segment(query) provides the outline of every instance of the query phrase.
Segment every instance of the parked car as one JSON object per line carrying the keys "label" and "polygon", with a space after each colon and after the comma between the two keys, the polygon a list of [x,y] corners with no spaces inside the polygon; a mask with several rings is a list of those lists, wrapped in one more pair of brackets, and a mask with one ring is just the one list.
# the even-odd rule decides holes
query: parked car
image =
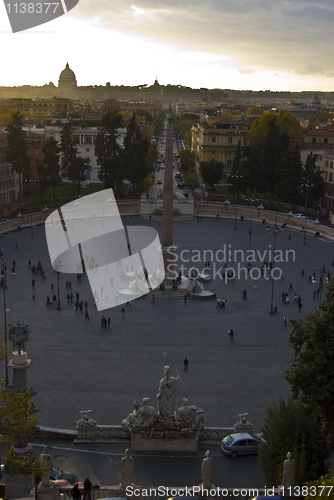
{"label": "parked car", "polygon": [[162,180],[160,179],[158,179],[157,184],[161,185],[162,184]]}
{"label": "parked car", "polygon": [[54,481],[62,480],[66,480],[69,484],[73,484],[73,485],[78,482],[78,476],[73,473],[69,472],[65,472],[55,468],[53,468],[51,472],[50,479]]}
{"label": "parked car", "polygon": [[221,448],[224,453],[232,458],[242,455],[257,454],[257,448],[259,444],[265,442],[261,437],[256,435],[252,435],[248,433],[237,433],[226,436],[222,441]]}

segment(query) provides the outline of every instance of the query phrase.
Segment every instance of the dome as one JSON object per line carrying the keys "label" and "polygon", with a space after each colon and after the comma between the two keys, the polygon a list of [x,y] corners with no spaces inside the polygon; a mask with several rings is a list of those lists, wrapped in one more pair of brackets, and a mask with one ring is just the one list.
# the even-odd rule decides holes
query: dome
{"label": "dome", "polygon": [[67,63],[65,68],[60,74],[58,83],[58,87],[68,87],[77,86],[77,83],[75,74],[69,67],[68,63]]}

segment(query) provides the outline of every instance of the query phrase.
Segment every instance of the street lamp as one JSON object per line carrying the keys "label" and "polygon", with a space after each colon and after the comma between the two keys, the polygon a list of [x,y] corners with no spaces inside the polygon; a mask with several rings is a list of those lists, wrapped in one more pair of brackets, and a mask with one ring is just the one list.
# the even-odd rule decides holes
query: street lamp
{"label": "street lamp", "polygon": [[237,192],[238,178],[242,177],[238,172],[237,170],[236,173],[232,176],[230,177],[234,177],[236,180],[236,187],[235,204],[235,220],[234,227],[235,231],[237,229],[236,225],[237,209],[237,196],[238,190]]}
{"label": "street lamp", "polygon": [[[274,280],[275,282],[274,275],[274,269],[275,271],[274,264],[274,260],[273,263],[271,274],[272,283],[271,296],[271,301],[270,314],[273,315],[274,313],[273,300],[274,302]],[[276,242],[277,232],[276,219],[277,221],[277,216],[275,213],[275,217],[274,236],[274,250],[273,254],[275,257]]]}
{"label": "street lamp", "polygon": [[8,310],[6,307],[6,286],[7,286],[5,274],[6,272],[6,265],[4,255],[2,257],[2,273],[3,277],[2,280],[4,292],[3,311],[4,309],[4,324],[5,350],[6,348],[5,355],[5,384],[6,388],[7,388],[9,384],[8,372],[8,368],[7,347],[7,321],[6,314]]}
{"label": "street lamp", "polygon": [[305,216],[304,233],[304,239],[303,244],[306,245],[306,227],[307,213],[308,195],[308,188],[312,186],[313,186],[313,184],[309,184],[307,181],[304,185],[303,183],[302,186],[306,187],[306,197],[305,212]]}

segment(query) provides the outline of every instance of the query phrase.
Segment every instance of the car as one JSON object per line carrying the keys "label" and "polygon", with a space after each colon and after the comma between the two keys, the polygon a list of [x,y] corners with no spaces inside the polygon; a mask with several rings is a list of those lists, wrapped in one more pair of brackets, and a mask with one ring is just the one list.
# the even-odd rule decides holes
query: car
{"label": "car", "polygon": [[175,174],[176,179],[177,178],[180,178],[181,176],[181,174],[179,172]]}
{"label": "car", "polygon": [[52,468],[51,474],[50,475],[50,479],[54,481],[62,480],[66,480],[69,484],[73,484],[73,485],[78,482],[78,477],[76,474],[69,472],[65,472],[55,468]]}
{"label": "car", "polygon": [[258,445],[264,442],[264,439],[257,435],[246,433],[236,433],[226,436],[222,441],[221,448],[224,453],[232,458],[236,458],[238,456],[252,454],[257,454],[258,450]]}
{"label": "car", "polygon": [[165,165],[163,164],[161,164],[161,168],[164,169],[165,167]]}
{"label": "car", "polygon": [[158,179],[157,184],[161,185],[162,184],[162,180],[160,179]]}
{"label": "car", "polygon": [[297,214],[293,214],[293,217],[303,219],[306,217],[299,213]]}

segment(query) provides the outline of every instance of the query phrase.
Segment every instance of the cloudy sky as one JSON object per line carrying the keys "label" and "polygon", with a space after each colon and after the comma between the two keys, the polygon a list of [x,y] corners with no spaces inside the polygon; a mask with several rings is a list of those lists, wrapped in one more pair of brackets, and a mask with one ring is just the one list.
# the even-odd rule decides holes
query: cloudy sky
{"label": "cloudy sky", "polygon": [[133,85],[152,84],[157,76],[161,84],[177,84],[195,87],[265,90],[313,90],[334,91],[334,0],[165,0],[79,0],[79,4],[67,14],[47,24],[15,34],[11,30],[4,4],[0,5],[1,64],[0,85],[42,85],[51,81],[57,85],[59,74],[67,62],[76,74],[78,85],[104,85],[109,82],[113,85]]}

